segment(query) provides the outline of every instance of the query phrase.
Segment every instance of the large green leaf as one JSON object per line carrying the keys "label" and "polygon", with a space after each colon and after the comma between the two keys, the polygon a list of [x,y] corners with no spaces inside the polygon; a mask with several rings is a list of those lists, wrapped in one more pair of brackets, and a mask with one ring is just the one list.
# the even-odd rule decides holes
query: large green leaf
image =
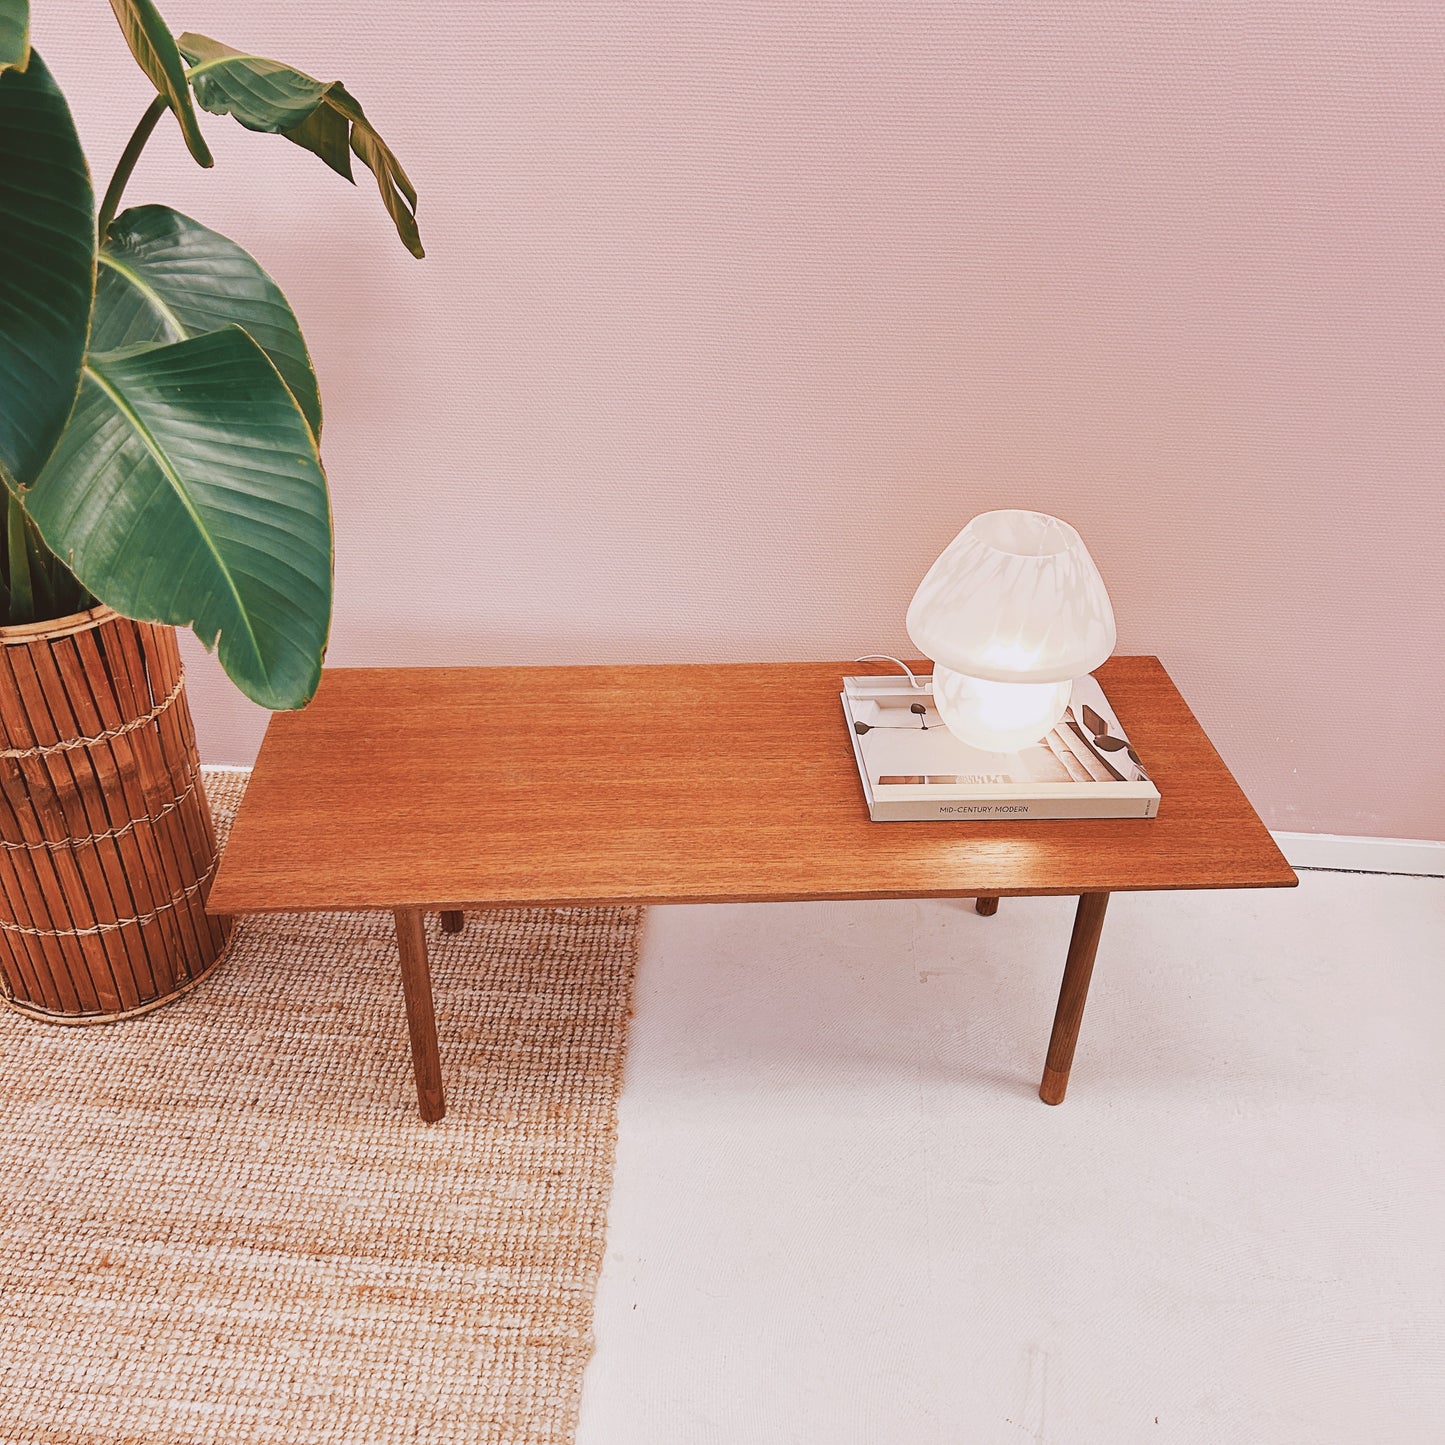
{"label": "large green leaf", "polygon": [[66,101],[37,52],[33,52],[27,69],[0,72],[0,466],[22,485],[37,475],[64,425],[78,392],[95,283],[94,199],[87,167]]}
{"label": "large green leaf", "polygon": [[133,56],[176,115],[191,155],[203,167],[212,167],[214,161],[199,127],[182,61],[174,38],[152,0],[109,0]]}
{"label": "large green leaf", "polygon": [[241,52],[209,37],[187,32],[179,36],[178,46],[192,67],[188,77],[203,108],[215,114],[232,115],[243,125],[256,131],[286,133],[307,119],[324,98],[330,85],[282,63]]}
{"label": "large green leaf", "polygon": [[269,708],[295,708],[309,700],[319,680],[330,616],[332,552],[327,488],[312,436],[297,403],[259,347],[240,327],[227,328],[162,347],[145,347],[90,357],[76,412],[26,504],[48,544],[101,600],[131,617],[193,627],[207,648],[218,644],[221,663],[244,693]]}
{"label": "large green leaf", "polygon": [[141,342],[168,343],[213,331],[229,324],[239,324],[262,347],[296,398],[314,435],[320,436],[321,406],[315,374],[298,322],[280,289],[248,253],[230,240],[166,206],[145,206],[127,210],[111,224],[100,254],[91,348],[95,353],[116,350]]}
{"label": "large green leaf", "polygon": [[316,154],[349,180],[352,174],[348,152],[355,154],[375,175],[383,203],[404,243],[417,258],[424,255],[415,220],[416,192],[399,162],[368,121],[359,103],[338,82],[324,83],[280,62],[240,52],[201,34],[185,33],[178,39],[181,50],[194,66],[189,74],[198,104],[208,112],[231,115],[250,130],[280,134]]}
{"label": "large green leaf", "polygon": [[30,54],[29,39],[29,0],[0,0],[0,70],[12,67],[23,71],[27,66]]}

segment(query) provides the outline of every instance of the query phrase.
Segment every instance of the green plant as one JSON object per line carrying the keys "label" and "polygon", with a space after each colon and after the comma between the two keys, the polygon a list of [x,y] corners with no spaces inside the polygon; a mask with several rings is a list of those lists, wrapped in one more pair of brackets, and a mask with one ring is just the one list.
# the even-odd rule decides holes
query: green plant
{"label": "green plant", "polygon": [[353,156],[373,173],[398,234],[414,256],[423,255],[415,221],[416,194],[399,163],[345,88],[194,34],[174,38],[151,0],[109,0],[131,51],[156,88],[97,209],[88,169],[65,97],[28,39],[28,0],[0,0],[0,477],[5,485],[0,520],[0,623],[18,624],[65,615],[100,601],[133,618],[192,627],[244,693],[271,708],[301,707],[315,691],[329,629],[332,587],[331,512],[319,452],[321,402],[304,338],[286,298],[252,257],[236,244],[170,208],[148,205],[117,213],[122,192],[153,129],[170,110],[198,164],[214,164],[195,111],[228,114],[249,130],[281,134],[351,180]]}

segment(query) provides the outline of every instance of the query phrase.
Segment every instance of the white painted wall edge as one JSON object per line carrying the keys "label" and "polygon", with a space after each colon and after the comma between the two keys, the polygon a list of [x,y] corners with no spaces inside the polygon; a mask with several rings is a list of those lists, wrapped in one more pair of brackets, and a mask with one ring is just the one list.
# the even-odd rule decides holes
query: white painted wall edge
{"label": "white painted wall edge", "polygon": [[1272,836],[1293,868],[1445,876],[1445,841],[1436,841],[1274,831]]}

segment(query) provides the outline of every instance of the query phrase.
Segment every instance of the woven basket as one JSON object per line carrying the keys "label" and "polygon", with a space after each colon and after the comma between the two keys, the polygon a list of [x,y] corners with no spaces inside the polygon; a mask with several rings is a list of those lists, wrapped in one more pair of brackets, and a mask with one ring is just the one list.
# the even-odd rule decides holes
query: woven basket
{"label": "woven basket", "polygon": [[205,915],[205,901],[217,857],[214,829],[203,786],[174,629],[136,623],[102,607],[31,627],[0,628],[0,990],[11,1009],[58,1024],[105,1022],[149,1011],[178,996],[206,976],[225,954],[233,924]]}

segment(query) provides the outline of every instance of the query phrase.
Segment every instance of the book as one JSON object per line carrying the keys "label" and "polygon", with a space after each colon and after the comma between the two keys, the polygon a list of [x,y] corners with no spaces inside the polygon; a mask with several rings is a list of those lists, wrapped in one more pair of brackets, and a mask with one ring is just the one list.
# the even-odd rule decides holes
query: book
{"label": "book", "polygon": [[932,702],[931,679],[890,676],[845,677],[841,701],[871,818],[875,821],[1107,818],[1151,818],[1157,814],[1160,797],[1095,677],[1076,678],[1064,717],[1043,741],[1011,754],[974,749],[950,732]]}

